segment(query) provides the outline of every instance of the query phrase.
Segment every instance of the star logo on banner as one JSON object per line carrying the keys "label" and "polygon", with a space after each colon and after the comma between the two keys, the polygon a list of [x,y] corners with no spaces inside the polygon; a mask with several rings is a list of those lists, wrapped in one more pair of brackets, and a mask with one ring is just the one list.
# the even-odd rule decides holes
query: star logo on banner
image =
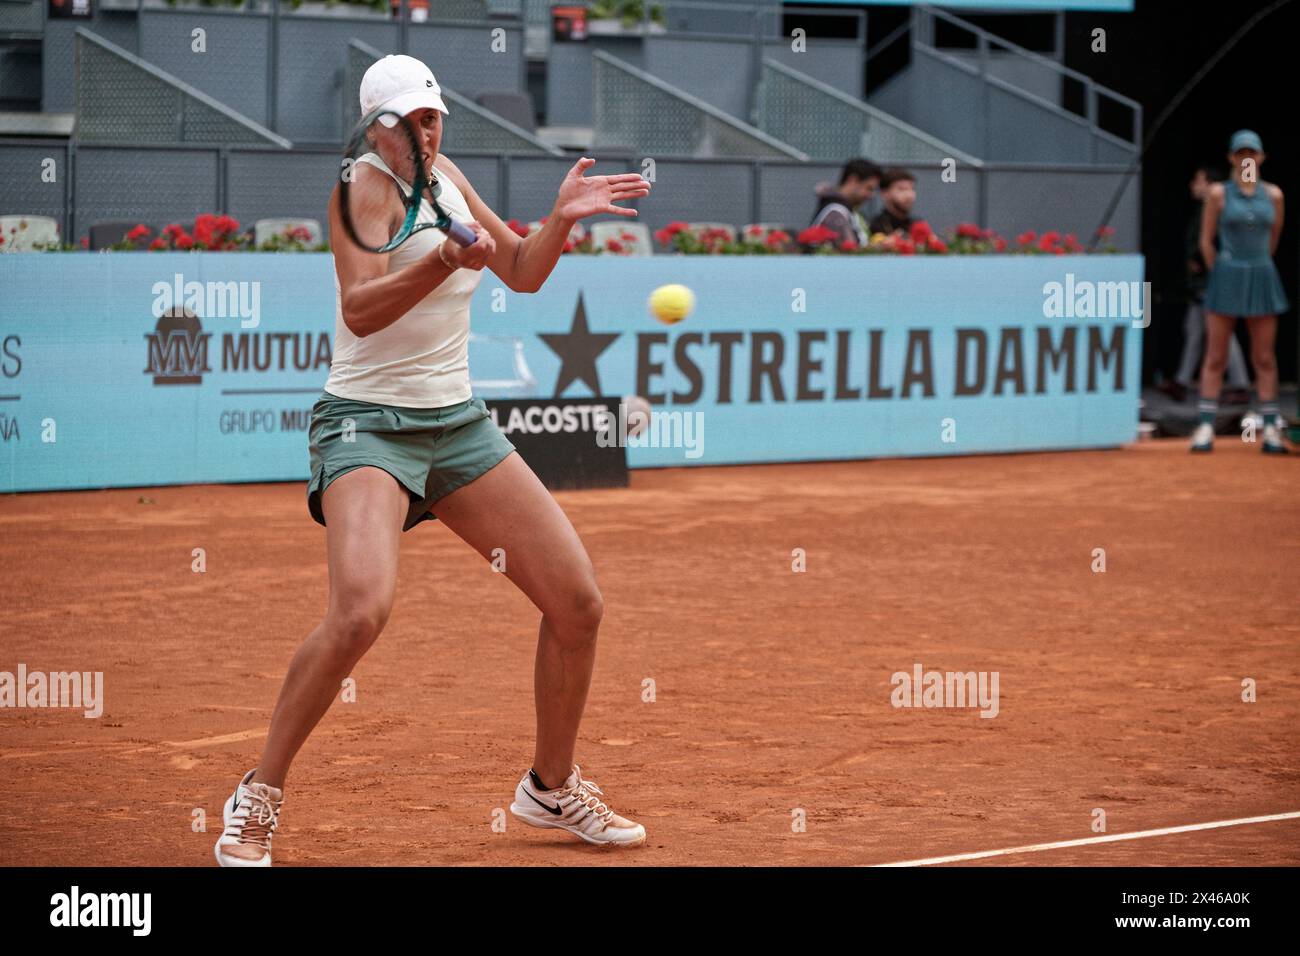
{"label": "star logo on banner", "polygon": [[591,389],[592,395],[597,397],[602,395],[596,365],[597,358],[619,337],[619,333],[594,333],[589,330],[582,294],[580,292],[570,331],[566,333],[539,334],[540,339],[562,360],[553,397],[559,398],[570,384],[581,380]]}

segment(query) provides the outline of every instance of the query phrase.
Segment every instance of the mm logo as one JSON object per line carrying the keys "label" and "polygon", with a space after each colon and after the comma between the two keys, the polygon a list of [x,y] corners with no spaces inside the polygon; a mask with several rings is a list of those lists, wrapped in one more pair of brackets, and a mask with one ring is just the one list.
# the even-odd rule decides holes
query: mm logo
{"label": "mm logo", "polygon": [[202,332],[201,324],[195,313],[187,309],[173,308],[158,318],[154,332],[145,334],[147,345],[147,366],[143,373],[153,376],[153,385],[201,385],[203,374],[211,371],[208,360],[208,344],[212,334]]}

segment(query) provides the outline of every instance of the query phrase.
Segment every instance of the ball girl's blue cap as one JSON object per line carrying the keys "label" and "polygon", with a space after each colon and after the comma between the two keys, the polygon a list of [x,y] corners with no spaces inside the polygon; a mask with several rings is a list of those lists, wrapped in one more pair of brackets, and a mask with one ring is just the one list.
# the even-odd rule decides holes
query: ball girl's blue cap
{"label": "ball girl's blue cap", "polygon": [[1230,152],[1246,149],[1263,152],[1262,142],[1257,133],[1248,129],[1242,129],[1233,134],[1230,141]]}

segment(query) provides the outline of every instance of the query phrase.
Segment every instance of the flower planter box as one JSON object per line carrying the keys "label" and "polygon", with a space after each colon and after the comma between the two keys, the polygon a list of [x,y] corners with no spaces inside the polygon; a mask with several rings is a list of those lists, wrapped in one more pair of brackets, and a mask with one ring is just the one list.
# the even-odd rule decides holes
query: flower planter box
{"label": "flower planter box", "polygon": [[656,23],[650,23],[647,30],[645,24],[640,22],[630,27],[625,27],[619,19],[604,19],[594,20],[588,19],[586,22],[588,37],[603,36],[614,36],[631,37],[645,35],[662,35],[667,33],[666,27]]}
{"label": "flower planter box", "polygon": [[348,3],[329,4],[321,2],[305,2],[295,9],[285,0],[281,0],[281,14],[287,16],[303,16],[388,21],[394,19],[390,9],[376,9],[372,7]]}

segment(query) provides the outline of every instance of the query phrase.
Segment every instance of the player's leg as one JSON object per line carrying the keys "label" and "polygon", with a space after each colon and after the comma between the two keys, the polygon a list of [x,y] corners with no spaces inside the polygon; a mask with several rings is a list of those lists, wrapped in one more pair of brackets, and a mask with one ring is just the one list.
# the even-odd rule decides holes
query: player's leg
{"label": "player's leg", "polygon": [[1263,451],[1273,453],[1284,453],[1288,450],[1282,440],[1280,424],[1280,411],[1278,403],[1278,370],[1276,358],[1276,339],[1277,317],[1272,315],[1248,317],[1247,321],[1250,335],[1252,361],[1256,372],[1256,387],[1260,405],[1260,412],[1264,419]]}
{"label": "player's leg", "polygon": [[1217,418],[1219,398],[1227,359],[1229,343],[1236,319],[1206,309],[1205,316],[1205,355],[1201,371],[1200,396],[1198,404],[1199,422],[1193,434],[1191,451],[1208,451],[1213,447],[1214,425]]}
{"label": "player's leg", "polygon": [[[533,768],[519,787],[541,797],[538,825],[566,828],[588,842],[636,844],[644,840],[644,828],[611,812],[592,783],[582,780],[574,766],[574,747],[590,684],[603,603],[589,556],[563,510],[518,454],[510,454],[489,471],[436,502],[434,510],[439,519],[485,558],[491,559],[495,549],[504,549],[506,575],[542,612],[534,671],[537,734]],[[529,799],[517,789],[517,800]]]}
{"label": "player's leg", "polygon": [[404,488],[385,470],[368,466],[352,470],[332,482],[322,495],[321,505],[326,521],[330,588],[326,616],[297,650],[283,682],[259,765],[245,777],[225,804],[223,834],[216,847],[217,860],[224,866],[270,866],[270,842],[276,825],[284,781],[291,761],[337,695],[342,681],[381,632],[391,610],[395,589],[400,534],[410,499]]}
{"label": "player's leg", "polygon": [[603,604],[588,554],[564,512],[518,454],[511,454],[487,473],[436,502],[436,517],[483,556],[490,559],[495,548],[504,550],[506,576],[542,611],[535,675],[538,734],[533,768],[548,782],[563,780],[572,768],[574,745],[590,682]]}
{"label": "player's leg", "polygon": [[354,469],[333,481],[320,498],[325,517],[330,586],[326,616],[294,655],[273,714],[266,744],[254,780],[280,788],[294,756],[339,692],[340,685],[385,626],[394,600],[400,537],[410,498],[405,490],[389,473],[375,466]]}

